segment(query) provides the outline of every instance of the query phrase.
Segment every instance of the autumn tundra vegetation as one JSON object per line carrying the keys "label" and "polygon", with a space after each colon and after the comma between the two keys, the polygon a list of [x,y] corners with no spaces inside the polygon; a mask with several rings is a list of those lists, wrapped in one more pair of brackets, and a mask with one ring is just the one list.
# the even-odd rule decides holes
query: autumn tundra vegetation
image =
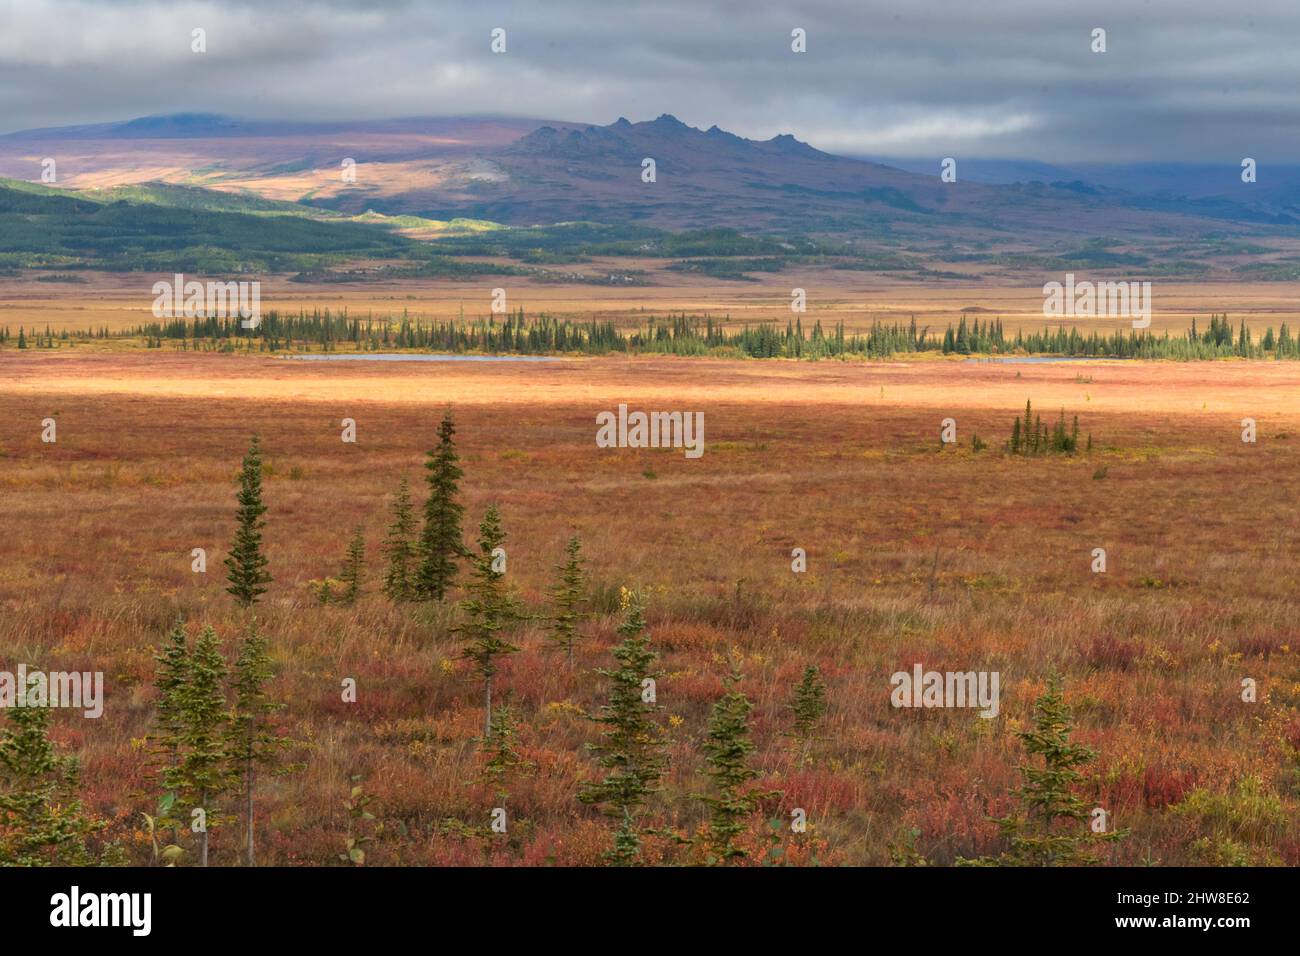
{"label": "autumn tundra vegetation", "polygon": [[[267,688],[274,671],[254,608],[274,581],[261,545],[265,516],[261,441],[254,435],[239,472],[235,536],[226,561],[227,587],[243,615],[231,661],[214,627],[204,624],[194,636],[179,619],[154,654],[156,695],[148,744],[157,769],[159,797],[156,813],[145,813],[154,863],[210,865],[212,833],[239,825],[241,862],[255,865],[259,804],[255,795],[261,777],[297,770],[284,755],[295,743],[278,729],[284,705]],[[647,806],[668,770],[670,741],[657,700],[657,683],[664,678],[644,619],[643,594],[621,587],[615,612],[620,640],[610,651],[614,666],[594,669],[605,686],[604,702],[585,716],[600,727],[599,739],[590,745],[598,775],[583,784],[576,797],[610,817],[610,844],[600,857],[613,865],[641,863],[643,837],[658,838],[665,860],[721,865],[736,862],[782,863],[789,839],[803,838],[809,863],[826,851],[807,838],[807,811],[796,807],[789,825],[778,808],[781,791],[757,789],[750,715],[754,705],[741,688],[742,659],[731,657],[722,695],[712,704],[700,748],[709,785],[697,798],[706,809],[706,820],[694,831],[646,825]],[[522,650],[507,639],[529,618],[543,620],[569,667],[589,596],[578,537],[569,540],[550,606],[528,613],[507,584],[505,534],[497,506],[488,504],[473,549],[463,545],[454,422],[449,411],[438,428],[438,446],[429,452],[424,526],[416,538],[408,483],[399,483],[385,545],[384,593],[394,603],[444,601],[457,583],[461,562],[469,564],[450,634],[483,689],[482,767],[501,806],[492,807],[488,827],[465,822],[464,833],[509,834],[508,785],[532,768],[515,750],[516,723],[509,705],[492,702],[500,659]],[[0,746],[9,791],[4,798],[6,863],[81,864],[93,858],[87,839],[105,827],[82,812],[76,792],[75,760],[59,755],[48,737],[46,709],[18,708]],[[1071,716],[1054,681],[1037,704],[1036,732],[1022,734],[1045,767],[1026,766],[1026,818],[999,821],[1010,836],[1010,861],[1052,864],[1091,860],[1080,847],[1092,842],[1082,798],[1073,791],[1092,752],[1069,741]],[[790,694],[788,722],[805,764],[828,705],[818,668],[810,663]],[[363,589],[367,559],[362,528],[351,536],[341,576],[314,587],[321,602],[354,607]],[[341,857],[354,864],[365,864],[364,838],[349,834]],[[349,790],[348,812],[371,801],[360,782]],[[100,851],[103,859],[122,860],[121,844],[110,840]],[[355,704],[357,687],[344,679],[340,700]],[[359,819],[373,822],[376,813],[362,809]]]}
{"label": "autumn tundra vegetation", "polygon": [[[203,424],[240,413],[239,402],[165,404],[67,395],[57,400],[61,437],[49,460],[8,431],[6,482],[15,517],[5,580],[5,644],[33,664],[107,670],[109,702],[101,722],[39,708],[7,708],[0,740],[0,852],[5,862],[161,865],[843,865],[1295,864],[1300,702],[1287,572],[1296,548],[1284,516],[1295,491],[1293,438],[1282,426],[1243,445],[1234,422],[1100,412],[1059,411],[1050,429],[1032,406],[959,412],[962,427],[997,438],[980,446],[931,444],[936,417],[912,407],[828,416],[816,403],[783,405],[779,421],[750,405],[707,405],[721,426],[702,460],[721,470],[702,484],[694,463],[652,448],[593,461],[592,426],[553,406],[443,405],[375,406],[365,421],[380,442],[364,463],[305,438],[322,414],[312,403],[262,408],[231,487],[230,428]],[[890,705],[890,674],[919,665],[942,672],[1000,671],[1002,710],[990,720],[966,708],[898,709]],[[170,566],[216,533],[210,570]],[[48,397],[12,395],[15,409],[47,408]],[[1099,544],[1110,553],[1103,574],[1091,556]],[[101,438],[75,437],[93,419]]]}

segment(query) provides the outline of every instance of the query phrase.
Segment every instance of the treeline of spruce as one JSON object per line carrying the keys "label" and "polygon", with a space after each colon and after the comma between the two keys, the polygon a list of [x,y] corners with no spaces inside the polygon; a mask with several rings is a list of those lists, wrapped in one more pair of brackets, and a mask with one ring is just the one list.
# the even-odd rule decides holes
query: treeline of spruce
{"label": "treeline of spruce", "polygon": [[[236,534],[225,562],[227,588],[244,615],[232,661],[214,627],[176,623],[156,651],[152,727],[146,739],[162,794],[153,813],[142,813],[156,865],[210,864],[212,833],[242,821],[238,855],[247,866],[256,864],[257,797],[267,778],[303,769],[284,757],[296,744],[282,733],[284,703],[274,698],[272,645],[255,616],[255,606],[273,582],[263,548],[262,448],[255,435],[238,474]],[[448,412],[425,464],[428,495],[419,515],[405,478],[398,486],[383,547],[385,567],[379,591],[395,603],[446,601],[460,588],[452,630],[483,689],[484,731],[479,743],[481,769],[497,800],[488,826],[458,820],[447,832],[490,841],[503,832],[511,781],[534,770],[516,750],[517,717],[509,703],[493,702],[500,661],[521,649],[510,640],[528,621],[544,621],[549,644],[573,668],[573,652],[594,612],[580,540],[570,538],[545,610],[526,610],[506,581],[504,544],[507,539],[496,505],[487,506],[474,548],[463,542],[455,427]],[[587,716],[599,730],[593,777],[579,784],[577,801],[595,807],[610,820],[609,865],[642,863],[644,836],[662,839],[673,862],[708,865],[782,862],[783,820],[768,820],[765,848],[745,836],[762,828],[763,812],[781,793],[756,789],[750,716],[754,704],[739,688],[739,665],[733,659],[724,694],[713,705],[701,745],[710,792],[692,795],[704,806],[708,822],[689,834],[646,825],[668,767],[670,739],[652,688],[664,676],[646,626],[640,593],[620,590],[618,643],[610,649],[611,663],[592,672],[605,683],[605,703]],[[0,865],[124,864],[124,849],[101,839],[108,824],[83,811],[77,789],[76,759],[60,754],[48,735],[49,708],[13,707],[0,738]],[[1094,752],[1069,740],[1073,721],[1055,676],[1035,706],[1031,728],[1017,733],[1032,760],[1021,768],[1020,810],[999,821],[1007,848],[996,857],[958,861],[970,865],[1074,865],[1099,862],[1097,849],[1127,833],[1092,833],[1088,805],[1078,793]],[[829,706],[826,686],[816,667],[809,664],[789,697],[790,730],[802,764],[810,760]],[[345,864],[363,865],[383,822],[355,776],[344,804],[349,824],[337,858]],[[367,591],[364,528],[353,533],[337,585],[317,588],[321,600],[352,605]],[[925,864],[913,838],[889,851],[896,864]],[[468,566],[468,580],[457,584],[463,566]]]}
{"label": "treeline of spruce", "polygon": [[746,357],[812,359],[858,356],[881,358],[916,352],[967,355],[1040,355],[1192,361],[1232,357],[1300,360],[1300,341],[1285,323],[1256,340],[1243,320],[1235,331],[1226,315],[1212,315],[1208,327],[1201,331],[1194,318],[1191,328],[1180,334],[1118,329],[1108,334],[1061,328],[1006,335],[1001,319],[969,320],[965,315],[939,335],[911,320],[907,325],[874,322],[867,332],[847,334],[841,321],[829,333],[817,320],[809,331],[800,318],[787,323],[783,330],[774,322],[728,330],[726,321],[683,314],[649,322],[645,329],[624,333],[609,322],[575,322],[543,315],[529,319],[522,308],[503,317],[426,322],[408,317],[354,317],[343,311],[266,312],[257,329],[242,329],[239,317],[182,319],[150,323],[112,334],[106,329],[54,333],[0,330],[0,346],[14,341],[18,348],[54,348],[65,342],[143,337],[150,348],[162,348],[165,340],[186,351],[334,351],[341,345],[360,351],[409,349],[454,353],[522,354],[526,355],[636,353],[687,355],[742,355]]}

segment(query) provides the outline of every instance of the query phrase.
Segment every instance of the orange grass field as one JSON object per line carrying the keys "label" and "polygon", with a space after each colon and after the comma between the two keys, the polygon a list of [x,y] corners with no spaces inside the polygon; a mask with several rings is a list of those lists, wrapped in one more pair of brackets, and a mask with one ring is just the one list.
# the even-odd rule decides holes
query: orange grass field
{"label": "orange grass field", "polygon": [[[575,795],[598,772],[586,746],[598,732],[581,714],[600,706],[620,586],[645,590],[672,765],[645,821],[694,832],[705,819],[701,737],[732,657],[741,661],[753,722],[766,819],[807,810],[808,833],[780,836],[787,863],[885,864],[915,852],[940,865],[1002,849],[995,818],[1011,811],[1024,751],[1016,737],[1053,670],[1062,673],[1079,740],[1097,750],[1084,797],[1131,834],[1105,851],[1109,863],[1300,864],[1300,526],[1300,362],[988,364],[957,361],[809,363],[656,358],[587,358],[536,364],[301,362],[263,356],[131,351],[106,354],[80,348],[0,354],[0,665],[105,672],[105,716],[57,712],[53,734],[82,761],[84,799],[137,864],[150,860],[140,812],[153,812],[161,787],[143,742],[151,727],[153,650],[177,616],[217,627],[231,650],[240,621],[220,564],[234,532],[235,472],[254,431],[265,446],[266,548],[274,581],[258,608],[279,671],[273,687],[300,771],[264,782],[258,797],[260,863],[335,864],[348,830],[347,793],[358,775],[384,829],[367,848],[372,864],[595,864],[610,842],[609,823]],[[542,614],[568,536],[581,536],[598,608],[571,671],[545,644],[541,622],[522,630],[495,683],[520,715],[517,749],[532,766],[510,785],[508,836],[486,828],[497,797],[482,771],[482,694],[450,630],[452,611],[432,605],[394,607],[378,591],[390,496],[405,475],[423,501],[423,458],[446,405],[457,418],[467,539],[490,501],[502,509],[511,583],[532,613]],[[932,670],[1000,672],[1001,714],[985,720],[969,709],[894,709],[889,675],[919,663]],[[595,416],[623,402],[633,409],[703,411],[706,451],[597,449]],[[1001,449],[1028,398],[1046,421],[1076,414],[1094,449],[1075,458],[1015,459]],[[307,582],[337,574],[353,527],[366,527],[368,591],[355,608],[318,605]],[[788,698],[809,662],[825,675],[831,711],[805,762],[792,738]],[[235,821],[213,831],[213,862],[237,863],[241,828]],[[940,450],[942,418],[957,420],[959,446]],[[649,839],[650,861],[678,859],[670,845]],[[744,844],[761,852],[767,824],[760,818]],[[791,573],[791,549],[807,549],[808,573]],[[1257,419],[1258,443],[1241,442],[1241,418]],[[207,549],[207,574],[191,572],[191,549]],[[339,440],[343,417],[356,419],[357,443]],[[1093,548],[1107,550],[1107,573],[1090,572]],[[41,443],[44,418],[57,419],[57,443]],[[358,680],[357,703],[340,700],[345,677]],[[1243,678],[1258,682],[1258,702],[1242,702]]]}

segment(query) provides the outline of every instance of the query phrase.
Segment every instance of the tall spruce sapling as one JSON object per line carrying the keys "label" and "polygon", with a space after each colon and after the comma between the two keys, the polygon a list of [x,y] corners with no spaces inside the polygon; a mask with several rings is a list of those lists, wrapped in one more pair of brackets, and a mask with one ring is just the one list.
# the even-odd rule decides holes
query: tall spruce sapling
{"label": "tall spruce sapling", "polygon": [[154,751],[163,758],[165,767],[174,767],[177,762],[181,733],[183,729],[181,695],[188,673],[188,641],[183,622],[179,618],[154,656],[155,666],[154,686],[157,693],[155,707],[154,730],[151,736]]}
{"label": "tall spruce sapling", "polygon": [[174,773],[178,763],[184,724],[182,696],[188,676],[189,660],[188,640],[183,621],[179,618],[154,656],[155,666],[154,687],[157,692],[153,728],[149,738],[152,753],[161,759],[162,792],[156,815],[143,814],[155,846],[155,860],[159,855],[157,848],[157,830],[170,827],[172,835],[166,855],[173,860],[179,853],[179,822],[171,813],[176,801]]}
{"label": "tall spruce sapling", "polygon": [[383,585],[384,593],[394,602],[409,601],[415,597],[415,566],[418,556],[416,541],[417,528],[407,478],[402,478],[391,509],[392,522],[388,529],[383,549],[388,562]]}
{"label": "tall spruce sapling", "polygon": [[525,617],[508,591],[504,571],[496,571],[494,550],[503,545],[507,537],[501,526],[498,510],[495,505],[489,505],[479,528],[478,552],[471,557],[471,580],[466,586],[466,596],[460,605],[464,620],[454,629],[466,646],[462,655],[472,662],[484,685],[485,714],[484,737],[490,737],[492,728],[492,684],[500,657],[518,651],[518,647],[504,640],[504,635],[514,629]]}
{"label": "tall spruce sapling", "polygon": [[262,530],[265,525],[263,517],[266,511],[262,498],[262,462],[259,436],[253,435],[248,453],[244,457],[238,480],[239,484],[236,534],[229,554],[225,560],[229,585],[226,590],[235,597],[241,607],[251,608],[266,590],[272,579],[267,570],[268,562],[262,552]]}
{"label": "tall spruce sapling", "polygon": [[484,752],[487,756],[484,765],[484,772],[494,779],[499,780],[507,774],[523,765],[523,761],[515,747],[515,739],[517,732],[517,723],[513,709],[508,701],[502,703],[495,712],[490,733],[485,742]]}
{"label": "tall spruce sapling", "polygon": [[739,687],[741,673],[734,666],[726,681],[728,692],[713,705],[705,741],[702,747],[706,760],[706,772],[713,784],[713,793],[699,797],[709,809],[709,822],[705,839],[708,865],[724,865],[748,856],[746,852],[735,841],[748,827],[763,799],[772,796],[773,792],[748,790],[746,785],[760,774],[749,765],[749,758],[757,749],[750,738],[749,716],[753,705]]}
{"label": "tall spruce sapling", "polygon": [[255,817],[254,796],[259,769],[274,773],[278,754],[288,743],[288,739],[276,734],[272,721],[274,714],[284,707],[268,695],[266,685],[274,673],[266,638],[262,635],[254,618],[240,645],[231,674],[234,703],[227,732],[226,746],[234,774],[238,778],[244,799],[245,831],[245,865],[255,866]]}
{"label": "tall spruce sapling", "polygon": [[462,537],[461,524],[464,508],[456,499],[462,475],[454,442],[455,428],[449,409],[445,414],[438,431],[438,448],[429,451],[426,464],[429,492],[424,511],[424,523],[419,543],[420,561],[415,588],[419,599],[442,601],[455,580],[457,571],[456,560],[469,556]]}
{"label": "tall spruce sapling", "polygon": [[1124,838],[1128,830],[1095,833],[1090,827],[1091,811],[1075,790],[1085,779],[1079,768],[1095,760],[1096,752],[1069,740],[1074,718],[1064,699],[1059,676],[1051,676],[1046,691],[1034,701],[1033,728],[1017,733],[1032,761],[1019,767],[1023,785],[1015,791],[1024,811],[996,820],[1010,847],[998,858],[975,861],[987,865],[1048,866],[1076,866],[1097,864],[1096,849]]}
{"label": "tall spruce sapling", "polygon": [[817,667],[813,665],[807,665],[800,682],[795,689],[789,708],[794,715],[795,735],[801,742],[801,756],[806,759],[808,749],[814,737],[818,725],[827,712],[826,689]]}
{"label": "tall spruce sapling", "polygon": [[204,627],[189,656],[186,681],[180,696],[182,730],[180,760],[169,776],[178,794],[178,804],[190,812],[191,830],[197,817],[192,811],[202,809],[204,825],[198,832],[200,866],[208,866],[209,831],[219,824],[216,805],[232,783],[228,746],[228,717],[225,684],[227,670],[215,629]]}
{"label": "tall spruce sapling", "polygon": [[606,773],[600,780],[584,784],[579,793],[580,802],[600,806],[604,813],[618,822],[613,847],[603,855],[608,863],[625,866],[635,864],[641,856],[640,828],[637,819],[648,797],[660,790],[659,782],[667,767],[667,743],[662,729],[654,717],[660,707],[644,700],[643,680],[660,678],[655,666],[658,657],[650,647],[640,597],[624,589],[621,602],[625,617],[618,630],[623,639],[612,651],[618,667],[596,670],[607,681],[607,701],[591,719],[602,726],[602,740],[590,748],[599,755],[597,763]]}
{"label": "tall spruce sapling", "polygon": [[361,593],[365,575],[365,549],[364,530],[362,526],[357,526],[349,543],[345,560],[339,579],[343,587],[339,602],[350,607],[355,604]]}
{"label": "tall spruce sapling", "polygon": [[511,784],[516,777],[527,774],[536,767],[518,752],[516,741],[518,726],[514,708],[507,702],[502,702],[493,715],[491,731],[485,743],[484,753],[486,757],[483,768],[484,776],[492,782],[496,797],[503,805],[508,797]]}
{"label": "tall spruce sapling", "polygon": [[586,600],[586,582],[579,538],[575,536],[570,539],[566,548],[566,558],[563,564],[557,568],[560,577],[551,593],[554,610],[548,637],[551,643],[565,654],[567,665],[572,669],[574,647],[579,638],[577,624],[583,618],[582,606]]}

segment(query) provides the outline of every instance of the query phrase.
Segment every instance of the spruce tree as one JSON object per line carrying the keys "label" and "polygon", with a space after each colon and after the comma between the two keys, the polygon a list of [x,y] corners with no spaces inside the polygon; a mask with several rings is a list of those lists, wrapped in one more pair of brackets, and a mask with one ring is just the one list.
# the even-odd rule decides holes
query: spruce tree
{"label": "spruce tree", "polygon": [[88,835],[102,828],[91,821],[83,814],[77,795],[78,770],[75,758],[60,756],[48,736],[50,709],[44,706],[9,707],[5,730],[0,739],[0,866],[82,866],[93,862],[85,842]]}
{"label": "spruce tree", "polygon": [[485,743],[486,760],[483,767],[485,776],[492,781],[496,797],[503,805],[509,795],[509,787],[513,778],[532,769],[534,765],[524,759],[516,748],[517,722],[514,710],[509,703],[503,703],[494,713],[490,734]]}
{"label": "spruce tree", "polygon": [[456,575],[456,559],[468,556],[462,539],[461,522],[464,509],[456,500],[462,471],[459,466],[454,441],[455,429],[449,409],[445,414],[438,431],[439,443],[437,448],[428,452],[426,464],[429,495],[425,505],[425,518],[420,540],[420,565],[416,579],[416,593],[423,600],[443,600]]}
{"label": "spruce tree", "polygon": [[1024,785],[1015,791],[1027,815],[1012,815],[996,821],[1009,843],[1009,850],[993,862],[1024,866],[1069,866],[1094,864],[1097,859],[1091,848],[1099,844],[1117,841],[1127,835],[1127,830],[1100,834],[1092,832],[1088,824],[1091,815],[1087,804],[1075,791],[1084,778],[1079,768],[1095,759],[1095,751],[1069,740],[1073,724],[1072,714],[1064,700],[1059,676],[1049,678],[1048,688],[1035,702],[1033,714],[1034,727],[1016,734],[1031,757],[1041,757],[1041,764],[1032,762],[1019,767]]}
{"label": "spruce tree", "polygon": [[353,606],[360,595],[364,579],[365,551],[364,530],[362,526],[358,526],[350,540],[344,565],[339,578],[344,587],[340,600],[344,605]]}
{"label": "spruce tree", "polygon": [[580,608],[586,597],[584,572],[578,537],[573,536],[567,546],[565,563],[558,567],[559,579],[551,593],[554,609],[549,638],[556,647],[564,652],[568,666],[572,669],[574,646],[578,639],[577,624],[582,615]]}
{"label": "spruce tree", "polygon": [[504,703],[497,709],[489,737],[485,742],[487,758],[484,766],[487,773],[498,779],[520,766],[523,762],[515,747],[514,740],[518,728],[510,703]]}
{"label": "spruce tree", "polygon": [[179,805],[189,810],[200,809],[204,811],[205,825],[200,834],[200,866],[208,866],[209,832],[218,822],[214,804],[228,788],[231,781],[228,747],[228,716],[224,683],[227,671],[215,630],[205,627],[189,655],[186,681],[180,696],[182,730],[180,760],[169,777],[177,792]]}
{"label": "spruce tree", "polygon": [[518,647],[505,641],[502,636],[516,626],[523,617],[507,590],[503,572],[495,570],[494,550],[502,545],[506,539],[496,506],[489,504],[479,530],[478,553],[472,556],[471,581],[467,586],[467,596],[460,606],[465,618],[455,629],[465,643],[464,656],[471,661],[484,683],[485,701],[485,737],[491,736],[492,720],[492,680],[497,671],[497,658],[517,651]]}
{"label": "spruce tree", "polygon": [[803,743],[804,755],[819,723],[827,711],[825,683],[821,679],[817,666],[808,665],[789,705],[794,717],[796,735]]}
{"label": "spruce tree", "polygon": [[407,479],[402,478],[392,506],[392,523],[389,527],[383,549],[388,561],[383,587],[385,594],[394,602],[410,601],[414,596],[416,569],[413,565],[417,558],[415,539],[417,529]]}
{"label": "spruce tree", "polygon": [[229,591],[243,608],[250,608],[266,590],[266,585],[272,580],[267,570],[267,560],[262,553],[262,528],[266,525],[262,518],[266,510],[261,494],[262,464],[259,438],[254,434],[248,451],[243,460],[239,480],[237,526],[234,542],[225,563],[228,570]]}
{"label": "spruce tree", "polygon": [[179,823],[171,813],[176,801],[174,774],[178,763],[184,727],[182,695],[188,678],[189,658],[188,640],[183,620],[179,618],[154,656],[155,666],[154,686],[157,693],[154,718],[154,729],[149,738],[153,754],[162,758],[161,771],[164,793],[159,802],[157,817],[144,814],[152,834],[167,826],[172,830],[172,852],[179,854]]}
{"label": "spruce tree", "polygon": [[188,674],[188,654],[187,637],[182,620],[178,619],[163,645],[154,656],[155,666],[154,686],[158,693],[155,709],[155,732],[153,736],[155,750],[165,758],[165,767],[176,766],[180,743],[180,736],[183,729],[181,696]]}
{"label": "spruce tree", "polygon": [[227,734],[226,749],[243,789],[245,820],[245,864],[255,866],[254,831],[254,796],[257,773],[260,768],[273,768],[278,751],[286,745],[286,739],[276,735],[271,722],[274,714],[283,707],[268,696],[265,686],[274,673],[266,641],[254,619],[241,643],[230,677],[235,699]]}
{"label": "spruce tree", "polygon": [[748,758],[757,749],[750,739],[749,716],[753,705],[738,687],[741,674],[734,668],[727,680],[728,691],[712,708],[706,739],[702,748],[706,758],[706,771],[713,783],[713,793],[700,798],[711,811],[705,842],[708,854],[705,862],[724,865],[748,855],[734,841],[744,831],[760,803],[770,793],[745,790],[745,785],[758,776],[758,771],[749,766]]}
{"label": "spruce tree", "polygon": [[632,865],[640,858],[640,829],[636,819],[647,798],[660,789],[658,784],[667,767],[666,743],[662,729],[653,718],[659,707],[643,700],[643,680],[661,676],[654,670],[657,656],[650,648],[639,596],[624,591],[625,620],[618,630],[624,639],[612,651],[618,667],[596,670],[608,682],[608,701],[592,719],[603,726],[601,743],[592,747],[599,755],[598,764],[606,773],[600,780],[583,785],[578,797],[581,802],[599,806],[619,823],[612,849],[603,854],[607,861],[616,865]]}

